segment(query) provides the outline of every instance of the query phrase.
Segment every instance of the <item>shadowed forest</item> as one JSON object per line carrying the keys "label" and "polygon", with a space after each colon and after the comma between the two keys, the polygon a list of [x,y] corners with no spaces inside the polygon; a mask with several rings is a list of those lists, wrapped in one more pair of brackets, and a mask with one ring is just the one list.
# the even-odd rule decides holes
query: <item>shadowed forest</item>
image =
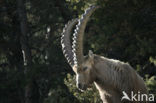
{"label": "shadowed forest", "polygon": [[76,86],[75,79],[75,75],[72,69],[67,62],[63,54],[60,42],[61,40],[61,35],[63,28],[68,21],[74,18],[79,18],[83,14],[85,9],[92,5],[99,5],[102,7],[95,11],[88,22],[85,32],[84,43],[84,54],[88,54],[88,50],[92,50],[96,54],[115,59],[127,62],[143,77],[150,93],[155,94],[155,100],[156,98],[156,0],[0,0],[0,103],[102,103],[97,90],[94,85],[91,88],[84,92],[79,91]]}

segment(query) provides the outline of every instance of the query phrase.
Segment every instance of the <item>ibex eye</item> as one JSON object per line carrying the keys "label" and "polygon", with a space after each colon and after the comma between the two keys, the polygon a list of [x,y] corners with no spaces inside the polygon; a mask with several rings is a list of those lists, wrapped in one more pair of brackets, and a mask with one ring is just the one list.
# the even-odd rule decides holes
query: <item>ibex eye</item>
{"label": "ibex eye", "polygon": [[87,67],[85,67],[84,66],[83,71],[87,70]]}

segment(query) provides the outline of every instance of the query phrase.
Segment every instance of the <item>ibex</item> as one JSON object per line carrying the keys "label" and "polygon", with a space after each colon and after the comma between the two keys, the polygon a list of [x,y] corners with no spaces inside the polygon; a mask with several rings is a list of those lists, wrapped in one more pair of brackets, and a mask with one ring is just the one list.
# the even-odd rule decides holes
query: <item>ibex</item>
{"label": "ibex", "polygon": [[[123,92],[127,94],[129,97],[131,94],[131,92],[143,94],[147,94],[148,93],[145,85],[143,80],[134,70],[128,63],[126,63],[116,60],[113,59],[109,59],[105,57],[94,54],[93,53],[92,51],[89,51],[88,55],[86,56],[83,55],[83,37],[86,25],[88,20],[91,15],[99,6],[90,6],[81,17],[80,19],[74,19],[68,22],[65,26],[62,33],[61,42],[63,53],[65,56],[68,62],[72,68],[76,75],[76,84],[78,88],[82,90],[86,90],[89,85],[93,83],[95,84],[100,94],[101,100],[102,98],[103,103],[128,103],[130,102],[129,101],[125,101],[127,102],[121,100],[123,96]],[[73,42],[71,43],[70,37],[72,30],[73,26],[75,26],[76,24],[76,28],[74,31],[73,38]],[[129,103],[139,103],[144,103],[142,102],[132,101]]]}

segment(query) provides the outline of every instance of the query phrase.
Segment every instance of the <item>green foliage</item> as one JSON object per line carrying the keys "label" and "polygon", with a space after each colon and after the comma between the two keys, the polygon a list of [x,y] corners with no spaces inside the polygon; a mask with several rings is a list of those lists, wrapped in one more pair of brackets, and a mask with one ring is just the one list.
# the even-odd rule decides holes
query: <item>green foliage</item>
{"label": "green foliage", "polygon": [[152,64],[156,65],[156,59],[155,59],[152,57],[149,58],[149,59],[151,63],[154,63]]}
{"label": "green foliage", "polygon": [[93,84],[92,86],[93,87],[86,90],[87,91],[82,92],[79,90],[78,89],[76,86],[75,80],[75,76],[73,76],[69,74],[67,74],[67,76],[64,80],[64,82],[67,86],[68,87],[70,92],[78,99],[80,103],[90,103],[88,102],[95,103],[102,103],[99,96],[99,93]]}
{"label": "green foliage", "polygon": [[156,86],[156,76],[153,76],[149,78],[147,74],[146,79],[146,84],[148,88],[149,92],[150,93],[155,94],[156,97],[156,88],[155,90]]}
{"label": "green foliage", "polygon": [[48,96],[44,101],[44,103],[70,103],[70,102],[74,103],[78,103],[78,101],[76,101],[76,99],[70,97],[70,95],[65,89],[60,87],[59,85],[56,89],[53,88],[49,91]]}

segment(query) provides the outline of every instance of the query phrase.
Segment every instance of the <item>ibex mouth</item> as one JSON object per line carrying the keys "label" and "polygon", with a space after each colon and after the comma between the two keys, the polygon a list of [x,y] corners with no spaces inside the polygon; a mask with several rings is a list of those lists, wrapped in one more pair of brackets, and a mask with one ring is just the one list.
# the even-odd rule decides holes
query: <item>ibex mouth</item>
{"label": "ibex mouth", "polygon": [[87,89],[88,88],[78,88],[81,92],[85,92]]}
{"label": "ibex mouth", "polygon": [[80,89],[79,88],[80,92],[85,92],[85,90]]}
{"label": "ibex mouth", "polygon": [[77,87],[78,87],[80,91],[85,91],[87,89],[87,85],[82,84],[78,84]]}

